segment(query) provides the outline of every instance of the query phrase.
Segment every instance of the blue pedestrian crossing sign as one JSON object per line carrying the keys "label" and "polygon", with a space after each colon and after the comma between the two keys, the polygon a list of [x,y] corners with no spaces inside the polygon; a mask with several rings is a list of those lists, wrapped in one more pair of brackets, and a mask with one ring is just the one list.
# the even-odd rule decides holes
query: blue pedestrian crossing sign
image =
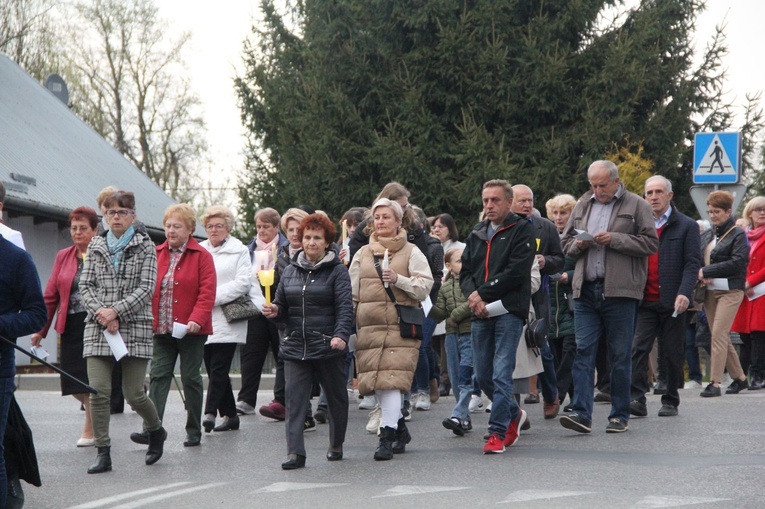
{"label": "blue pedestrian crossing sign", "polygon": [[739,182],[741,170],[741,132],[710,132],[708,133],[696,133],[694,143],[694,163],[693,182],[704,184],[735,184]]}

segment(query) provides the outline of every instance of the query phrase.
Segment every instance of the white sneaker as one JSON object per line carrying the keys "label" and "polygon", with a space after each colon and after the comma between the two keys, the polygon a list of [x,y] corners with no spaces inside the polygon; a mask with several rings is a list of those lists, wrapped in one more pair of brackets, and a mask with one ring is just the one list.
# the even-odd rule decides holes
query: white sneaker
{"label": "white sneaker", "polygon": [[423,392],[417,392],[416,396],[415,408],[418,410],[427,411],[431,408],[431,403],[429,393]]}
{"label": "white sneaker", "polygon": [[378,433],[380,428],[381,420],[381,408],[377,405],[369,414],[369,420],[366,426],[366,431],[369,433]]}
{"label": "white sneaker", "polygon": [[697,389],[702,388],[702,384],[699,382],[692,380],[685,383],[683,388],[686,389]]}
{"label": "white sneaker", "polygon": [[474,413],[480,412],[483,408],[483,402],[481,396],[473,394],[469,403],[469,412]]}
{"label": "white sneaker", "polygon": [[239,415],[250,415],[256,413],[256,408],[250,405],[244,401],[238,401],[236,404],[236,410]]}
{"label": "white sneaker", "polygon": [[364,396],[358,406],[359,410],[373,410],[377,405],[376,397],[374,395]]}

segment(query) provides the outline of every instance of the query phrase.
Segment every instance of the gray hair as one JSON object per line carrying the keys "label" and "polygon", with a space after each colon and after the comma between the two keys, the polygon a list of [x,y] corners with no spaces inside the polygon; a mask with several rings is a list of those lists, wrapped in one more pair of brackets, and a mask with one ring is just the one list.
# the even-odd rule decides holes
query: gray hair
{"label": "gray hair", "polygon": [[669,193],[673,192],[672,189],[672,184],[670,180],[665,177],[661,175],[655,175],[650,177],[645,181],[644,188],[650,183],[655,180],[662,180],[665,185],[667,192]]}
{"label": "gray hair", "polygon": [[402,221],[403,217],[403,211],[399,203],[395,201],[391,200],[387,198],[379,198],[373,205],[371,209],[371,214],[374,215],[375,210],[380,207],[387,207],[391,210],[398,221]]}
{"label": "gray hair", "polygon": [[230,209],[221,205],[213,205],[208,207],[202,216],[201,221],[202,225],[206,227],[208,221],[213,218],[223,219],[225,222],[229,232],[233,229],[235,222],[234,216]]}
{"label": "gray hair", "polygon": [[619,173],[617,165],[611,161],[607,160],[597,160],[590,165],[588,169],[587,174],[588,179],[590,178],[592,173],[597,170],[604,169],[608,171],[610,181],[614,181],[619,178]]}

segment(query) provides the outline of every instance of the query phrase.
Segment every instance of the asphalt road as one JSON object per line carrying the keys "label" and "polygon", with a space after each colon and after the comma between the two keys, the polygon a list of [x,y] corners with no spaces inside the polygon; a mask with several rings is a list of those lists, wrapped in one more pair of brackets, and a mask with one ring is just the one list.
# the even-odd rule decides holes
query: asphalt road
{"label": "asphalt road", "polygon": [[[649,417],[632,419],[627,434],[605,434],[609,405],[596,404],[592,435],[580,435],[565,429],[555,420],[543,421],[541,405],[526,405],[533,426],[503,455],[484,456],[481,451],[488,413],[473,414],[474,431],[461,439],[443,428],[440,421],[449,416],[454,398],[443,398],[427,412],[417,411],[409,427],[414,438],[405,454],[383,463],[372,460],[377,438],[364,430],[368,415],[352,404],[343,462],[326,462],[328,425],[306,434],[307,468],[283,472],[279,466],[286,456],[284,425],[255,415],[243,417],[240,431],[205,434],[201,447],[183,448],[185,414],[177,392],[172,392],[164,422],[169,434],[163,458],[155,466],[144,466],[145,448],[129,442],[129,432],[140,430],[141,419],[130,410],[111,419],[113,472],[97,475],[85,473],[97,454],[93,448],[75,448],[84,416],[75,400],[50,391],[17,391],[17,398],[34,433],[43,482],[41,489],[24,484],[27,508],[186,508],[309,507],[354,508],[441,507],[624,508],[695,507],[702,508],[765,508],[765,390],[709,399],[699,398],[699,390],[681,390],[680,416],[658,418],[659,396],[648,396]],[[259,404],[268,402],[270,394],[262,391]]]}

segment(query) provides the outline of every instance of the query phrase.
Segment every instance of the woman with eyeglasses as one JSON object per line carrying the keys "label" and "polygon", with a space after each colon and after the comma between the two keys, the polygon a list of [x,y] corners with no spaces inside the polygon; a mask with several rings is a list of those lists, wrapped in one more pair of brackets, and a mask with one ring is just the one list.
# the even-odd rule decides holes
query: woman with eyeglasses
{"label": "woman with eyeglasses", "polygon": [[[201,418],[203,399],[203,382],[201,372],[205,343],[212,330],[212,309],[216,293],[216,275],[212,255],[192,237],[196,224],[196,213],[192,207],[186,204],[173,204],[165,210],[163,221],[167,241],[156,247],[158,269],[155,289],[152,300],[152,308],[154,321],[153,354],[150,371],[150,396],[162,420],[176,363],[180,358],[180,373],[187,416],[185,425],[186,437],[183,443],[185,447],[199,446],[201,442]],[[139,433],[132,433],[130,437],[133,442],[144,445],[148,444],[149,434],[146,429]]]}
{"label": "woman with eyeglasses", "polygon": [[749,262],[747,267],[744,288],[745,295],[732,326],[732,330],[739,333],[743,343],[741,347],[741,364],[745,375],[748,369],[750,375],[749,390],[758,390],[764,388],[765,370],[765,299],[755,297],[761,293],[761,288],[755,288],[765,282],[765,242],[763,238],[765,231],[765,197],[757,196],[748,202],[744,210],[743,215],[747,223],[746,234],[750,248]]}
{"label": "woman with eyeglasses", "polygon": [[123,394],[130,405],[144,420],[144,427],[149,433],[149,444],[145,459],[147,466],[156,463],[163,455],[163,445],[167,435],[153,403],[144,392],[144,381],[148,362],[152,355],[152,324],[151,299],[154,291],[157,271],[155,246],[148,235],[135,231],[133,224],[135,220],[135,198],[132,192],[118,191],[105,199],[106,216],[110,229],[103,234],[94,237],[89,245],[80,281],[81,296],[88,313],[85,329],[83,354],[87,361],[88,376],[91,384],[98,392],[90,395],[91,415],[98,454],[96,461],[87,471],[92,474],[107,472],[112,469],[109,431],[111,380],[116,357],[104,333],[117,334],[125,344],[128,353],[121,358]]}
{"label": "woman with eyeglasses", "polygon": [[743,371],[737,354],[730,340],[730,330],[743,296],[746,282],[746,270],[749,257],[749,248],[745,232],[735,224],[735,219],[732,212],[733,195],[726,191],[713,191],[707,197],[707,209],[713,228],[703,233],[701,239],[703,265],[699,272],[699,280],[707,285],[704,307],[711,334],[711,362],[710,383],[701,393],[701,397],[716,397],[721,395],[720,385],[725,367],[733,380],[725,394],[735,394],[748,387],[747,379]]}
{"label": "woman with eyeglasses", "polygon": [[[89,207],[78,207],[70,213],[68,223],[73,245],[58,252],[44,294],[47,310],[48,320],[41,332],[31,335],[32,346],[39,346],[53,324],[54,317],[58,311],[54,328],[60,335],[60,352],[59,359],[61,368],[83,382],[88,384],[87,364],[83,356],[83,339],[87,312],[80,291],[80,280],[88,247],[93,237],[97,234],[99,219],[95,210]],[[62,396],[72,395],[85,407],[85,421],[81,435],[76,443],[77,447],[89,447],[95,444],[91,418],[89,393],[83,390],[82,386],[73,382],[67,377],[61,376],[60,382]]]}
{"label": "woman with eyeglasses", "polygon": [[[263,299],[258,285],[251,285],[252,273],[249,252],[245,245],[230,234],[234,226],[234,217],[232,212],[224,206],[210,206],[201,218],[209,239],[200,244],[211,253],[214,263],[217,280],[217,285],[212,316],[212,325],[213,333],[207,339],[204,349],[204,362],[209,378],[207,396],[202,424],[206,433],[211,431],[222,432],[239,429],[240,424],[229,374],[232,361],[238,344],[245,344],[248,320],[228,322],[223,312],[222,306],[244,296],[250,296],[257,307],[262,309]],[[215,420],[218,413],[222,418],[221,424],[215,426]]]}

